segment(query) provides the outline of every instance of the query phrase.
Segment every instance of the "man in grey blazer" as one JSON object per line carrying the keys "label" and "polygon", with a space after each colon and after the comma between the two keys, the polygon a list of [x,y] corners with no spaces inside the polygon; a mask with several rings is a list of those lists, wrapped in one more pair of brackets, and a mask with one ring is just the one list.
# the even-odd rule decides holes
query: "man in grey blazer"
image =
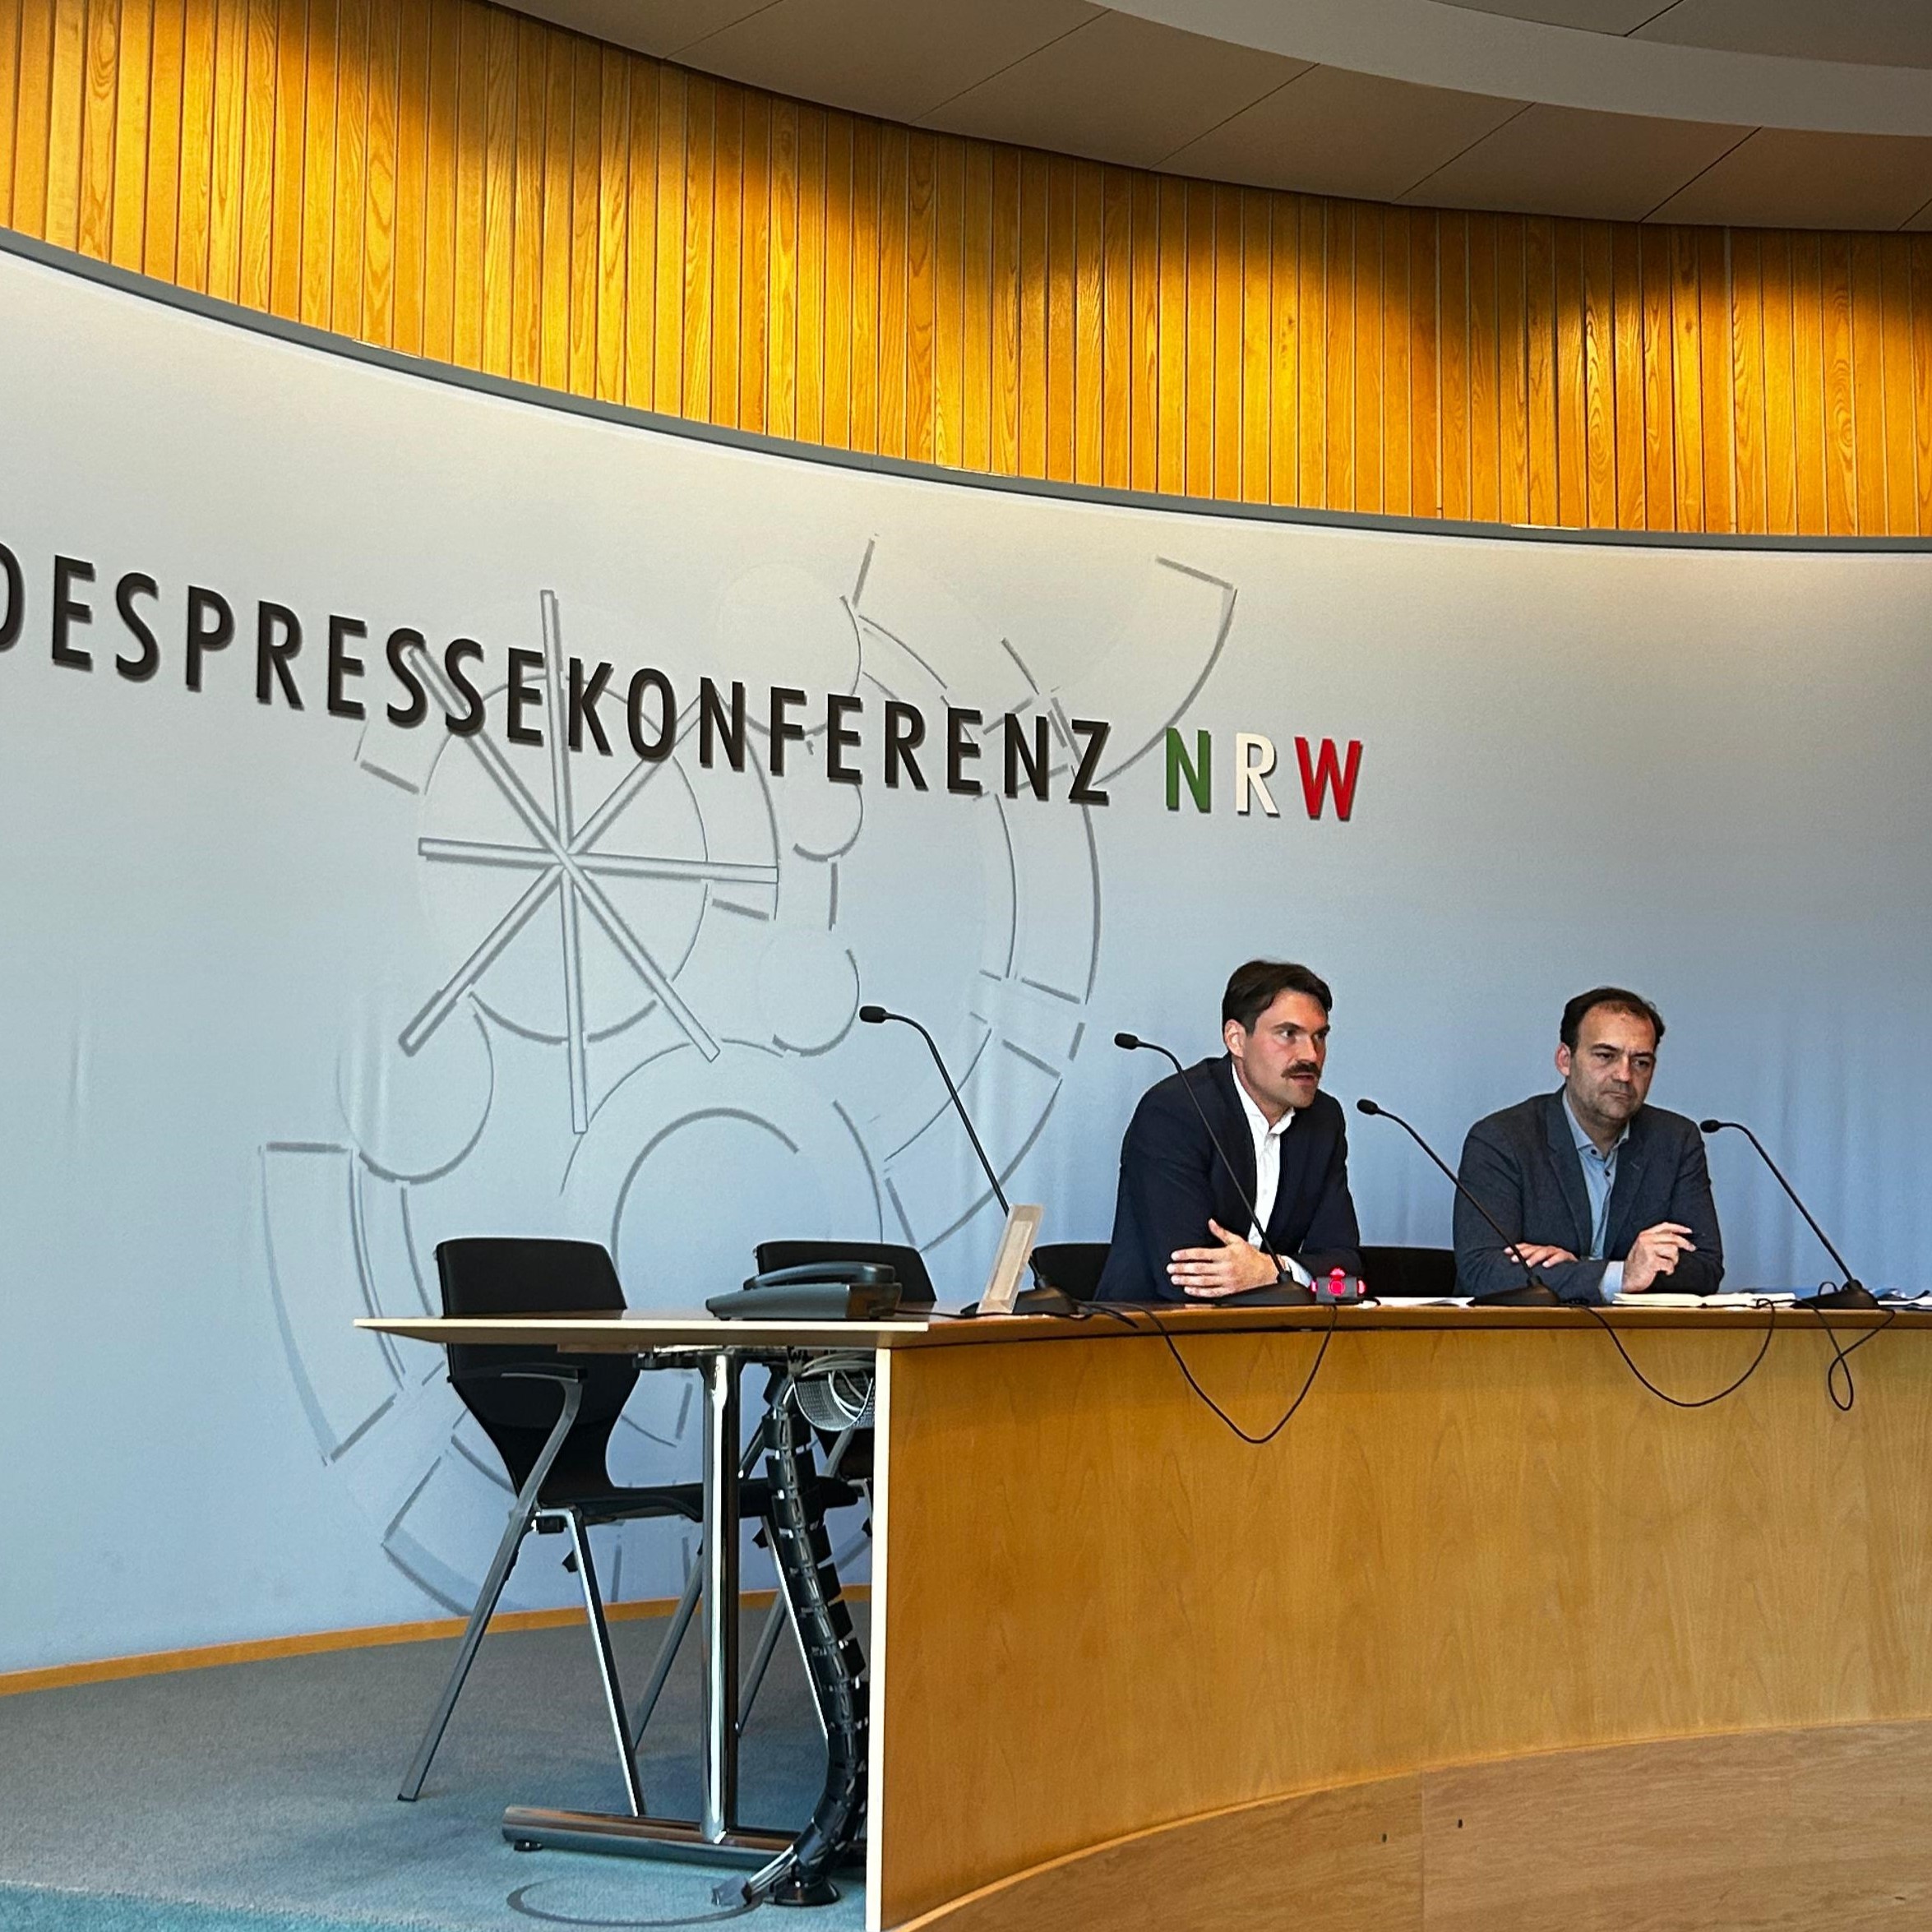
{"label": "man in grey blazer", "polygon": [[1468,1131],[1459,1176],[1512,1239],[1507,1248],[1472,1205],[1458,1197],[1454,1221],[1458,1292],[1472,1296],[1522,1285],[1526,1263],[1565,1300],[1594,1302],[1652,1289],[1708,1295],[1718,1290],[1722,1273],[1721,1240],[1701,1133],[1690,1119],[1646,1105],[1665,1023],[1649,1001],[1625,988],[1602,986],[1569,1001],[1562,1015],[1555,1064],[1565,1085],[1481,1119]]}

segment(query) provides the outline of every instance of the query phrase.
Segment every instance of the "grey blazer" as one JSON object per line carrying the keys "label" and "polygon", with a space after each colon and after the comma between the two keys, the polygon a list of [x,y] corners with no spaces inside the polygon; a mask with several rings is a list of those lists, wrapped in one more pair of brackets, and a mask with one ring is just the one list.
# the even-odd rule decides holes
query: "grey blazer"
{"label": "grey blazer", "polygon": [[[1693,1121],[1647,1105],[1633,1117],[1619,1160],[1609,1206],[1604,1259],[1550,1264],[1537,1271],[1558,1294],[1569,1300],[1598,1300],[1606,1260],[1624,1259],[1641,1230],[1666,1221],[1689,1226],[1697,1252],[1681,1257],[1674,1273],[1653,1284],[1661,1291],[1704,1294],[1717,1292],[1723,1276],[1721,1239],[1702,1136]],[[1531,1098],[1481,1120],[1468,1131],[1460,1163],[1460,1179],[1514,1240],[1558,1246],[1582,1256],[1590,1243],[1589,1201],[1561,1089]],[[1473,1296],[1523,1284],[1523,1273],[1476,1209],[1458,1195],[1454,1213],[1458,1292]]]}

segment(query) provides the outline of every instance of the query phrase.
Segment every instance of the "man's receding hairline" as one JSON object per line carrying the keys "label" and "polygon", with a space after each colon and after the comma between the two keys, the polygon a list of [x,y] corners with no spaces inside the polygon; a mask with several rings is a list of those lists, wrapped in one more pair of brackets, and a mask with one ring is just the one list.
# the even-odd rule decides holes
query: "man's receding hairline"
{"label": "man's receding hairline", "polygon": [[1641,1007],[1622,999],[1604,999],[1593,1003],[1578,1017],[1578,1048],[1582,1046],[1582,1033],[1589,1019],[1598,1012],[1618,1013],[1650,1026],[1652,1032],[1652,1047],[1653,1052],[1662,1038],[1654,1015]]}

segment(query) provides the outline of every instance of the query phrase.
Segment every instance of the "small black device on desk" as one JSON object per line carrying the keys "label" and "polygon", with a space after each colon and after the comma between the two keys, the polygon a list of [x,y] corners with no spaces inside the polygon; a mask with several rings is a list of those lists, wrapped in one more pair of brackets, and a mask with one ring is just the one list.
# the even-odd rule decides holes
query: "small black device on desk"
{"label": "small black device on desk", "polygon": [[1254,1289],[1210,1298],[1190,1299],[1188,1305],[1224,1307],[1287,1306],[1308,1306],[1311,1299],[1318,1305],[1353,1305],[1366,1298],[1361,1278],[1337,1270],[1329,1274],[1315,1276],[1310,1289],[1287,1279]]}
{"label": "small black device on desk", "polygon": [[877,1262],[820,1260],[763,1272],[747,1279],[740,1290],[708,1298],[707,1311],[720,1320],[787,1320],[816,1321],[869,1321],[890,1318],[899,1311],[901,1292],[896,1271],[891,1265]]}

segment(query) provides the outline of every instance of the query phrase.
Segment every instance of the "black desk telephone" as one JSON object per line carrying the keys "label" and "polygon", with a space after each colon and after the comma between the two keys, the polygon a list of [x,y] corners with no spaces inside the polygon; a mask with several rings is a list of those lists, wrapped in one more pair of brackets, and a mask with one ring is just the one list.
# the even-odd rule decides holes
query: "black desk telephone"
{"label": "black desk telephone", "polygon": [[768,1271],[747,1278],[741,1289],[709,1298],[705,1306],[720,1320],[783,1320],[817,1321],[879,1320],[895,1315],[900,1306],[901,1291],[896,1271],[890,1264],[874,1262],[820,1260]]}

